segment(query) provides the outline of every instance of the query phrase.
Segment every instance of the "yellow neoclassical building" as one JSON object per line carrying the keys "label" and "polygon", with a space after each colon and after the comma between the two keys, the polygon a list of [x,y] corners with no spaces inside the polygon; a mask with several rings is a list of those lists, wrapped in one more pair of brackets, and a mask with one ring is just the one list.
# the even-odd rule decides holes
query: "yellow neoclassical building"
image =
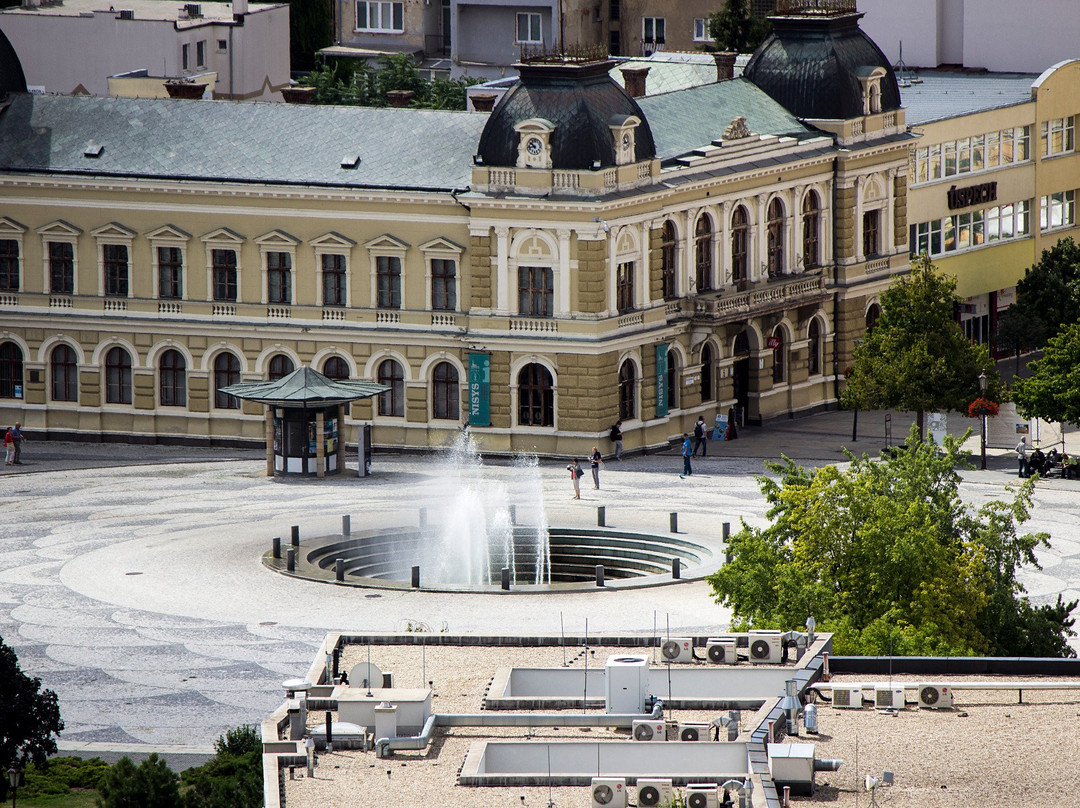
{"label": "yellow neoclassical building", "polygon": [[[350,423],[371,422],[376,446],[440,446],[467,421],[484,450],[580,455],[596,443],[607,452],[610,425],[621,419],[626,451],[665,446],[697,421],[733,411],[756,424],[833,405],[851,352],[889,279],[908,269],[908,170],[911,141],[895,75],[880,51],[860,30],[853,0],[829,4],[788,0],[743,77],[638,99],[609,78],[606,60],[538,58],[520,66],[521,78],[490,114],[9,94],[0,115],[0,415],[46,437],[225,443],[262,440],[262,413],[219,390],[238,381],[277,377],[303,362],[332,377],[366,378],[386,384],[390,391],[351,408]],[[834,49],[807,47],[808,36]]]}

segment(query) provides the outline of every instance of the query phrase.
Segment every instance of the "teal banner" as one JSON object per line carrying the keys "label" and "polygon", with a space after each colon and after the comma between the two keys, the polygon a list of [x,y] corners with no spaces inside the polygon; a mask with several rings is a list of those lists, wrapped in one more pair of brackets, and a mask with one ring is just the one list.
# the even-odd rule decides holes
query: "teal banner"
{"label": "teal banner", "polygon": [[669,408],[667,380],[668,370],[668,348],[666,344],[656,345],[656,417],[664,417],[668,415]]}
{"label": "teal banner", "polygon": [[468,411],[469,415],[468,422],[470,426],[490,426],[490,355],[480,353],[470,353],[468,373],[469,399]]}

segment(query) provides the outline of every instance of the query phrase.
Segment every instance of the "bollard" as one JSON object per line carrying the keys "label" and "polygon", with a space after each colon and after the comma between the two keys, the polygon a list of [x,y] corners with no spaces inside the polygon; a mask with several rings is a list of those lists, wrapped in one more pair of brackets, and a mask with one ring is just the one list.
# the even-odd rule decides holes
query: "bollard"
{"label": "bollard", "polygon": [[325,722],[326,736],[327,752],[331,751],[331,746],[333,741],[332,732],[332,711],[325,711]]}
{"label": "bollard", "polygon": [[351,534],[351,515],[342,515],[342,537],[349,537]]}
{"label": "bollard", "polygon": [[416,565],[411,567],[411,586],[414,588],[420,588],[420,566]]}
{"label": "bollard", "polygon": [[291,543],[293,547],[299,547],[300,539],[299,530],[300,530],[298,525],[293,525],[291,528]]}
{"label": "bollard", "polygon": [[335,561],[335,575],[337,582],[344,582],[344,558],[337,558]]}
{"label": "bollard", "polygon": [[517,525],[516,514],[516,504],[508,504],[508,512],[509,520],[511,525]]}
{"label": "bollard", "polygon": [[272,540],[272,557],[275,559],[281,559],[281,537],[274,537]]}
{"label": "bollard", "polygon": [[597,526],[602,527],[606,527],[606,506],[597,506]]}
{"label": "bollard", "polygon": [[427,527],[428,522],[427,517],[427,508],[422,506],[419,510],[419,527],[423,528]]}
{"label": "bollard", "polygon": [[678,533],[678,516],[677,512],[672,512],[669,514],[670,530],[671,533]]}
{"label": "bollard", "polygon": [[596,587],[605,587],[605,580],[604,565],[596,565],[595,570]]}
{"label": "bollard", "polygon": [[681,575],[681,560],[677,558],[672,559],[671,571],[671,575],[673,579],[680,579]]}
{"label": "bollard", "polygon": [[288,548],[286,556],[286,566],[288,572],[295,572],[296,550],[292,548]]}
{"label": "bollard", "polygon": [[730,532],[730,523],[725,521],[722,525],[722,542],[727,543],[729,538]]}
{"label": "bollard", "polygon": [[502,568],[500,573],[501,589],[508,592],[510,588],[510,568]]}

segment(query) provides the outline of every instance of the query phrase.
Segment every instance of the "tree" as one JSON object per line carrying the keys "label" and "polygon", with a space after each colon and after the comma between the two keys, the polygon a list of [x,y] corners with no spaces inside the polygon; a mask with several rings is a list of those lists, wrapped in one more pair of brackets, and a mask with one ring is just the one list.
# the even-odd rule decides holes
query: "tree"
{"label": "tree", "polygon": [[289,0],[290,30],[290,57],[292,70],[309,70],[316,67],[316,51],[333,43],[332,16],[331,4],[335,0]]}
{"label": "tree", "polygon": [[0,771],[4,776],[0,778],[0,800],[6,799],[8,786],[6,771],[12,764],[24,769],[30,761],[36,766],[45,766],[48,757],[57,751],[56,737],[64,728],[56,693],[51,690],[41,690],[41,680],[36,677],[29,677],[21,671],[15,652],[0,638]]}
{"label": "tree", "polygon": [[708,579],[716,600],[732,608],[738,625],[787,629],[800,628],[811,614],[820,629],[835,632],[834,645],[837,654],[957,655],[988,654],[1071,656],[1066,638],[1073,634],[1070,613],[1077,603],[1032,608],[1015,574],[1022,564],[1038,567],[1034,549],[1049,542],[1046,533],[1017,535],[1017,527],[1028,520],[1033,485],[1030,480],[1016,490],[1011,502],[993,501],[975,511],[960,501],[958,467],[967,466],[960,448],[963,439],[946,438],[942,450],[922,440],[914,427],[903,452],[883,462],[848,454],[852,464],[845,472],[831,465],[812,472],[788,460],[766,465],[779,478],[757,478],[770,506],[771,525],[762,529],[745,526],[729,540],[731,560]]}
{"label": "tree", "polygon": [[1038,417],[1050,421],[1071,423],[1080,426],[1080,322],[1074,322],[1049,340],[1041,358],[1028,364],[1033,374],[1029,377],[1015,380],[1013,398],[1020,413],[1026,418]]}
{"label": "tree", "polygon": [[184,793],[184,808],[261,808],[263,801],[262,744],[258,730],[250,726],[242,726],[230,730],[215,742],[216,756],[204,765],[186,770],[181,776]]}
{"label": "tree", "polygon": [[103,776],[99,785],[98,808],[182,808],[177,776],[155,752],[148,757],[137,768],[129,757],[123,757]]}
{"label": "tree", "polygon": [[753,15],[748,0],[727,0],[722,10],[709,16],[709,34],[719,50],[740,53],[753,52],[771,32],[771,23]]}
{"label": "tree", "polygon": [[1016,285],[1016,303],[1009,308],[1009,317],[1015,316],[1027,325],[1025,347],[1041,348],[1063,325],[1080,321],[1080,246],[1070,237],[1061,240],[1051,248],[1043,250],[1040,261],[1025,271],[1025,275]]}
{"label": "tree", "polygon": [[853,364],[846,375],[846,387],[841,393],[841,404],[848,409],[876,409],[889,408],[916,412],[920,435],[924,435],[926,411],[966,411],[968,405],[979,393],[979,375],[985,373],[988,380],[986,397],[996,401],[1000,400],[1000,377],[985,346],[971,344],[956,321],[954,312],[959,304],[955,278],[937,273],[929,258],[924,254],[914,260],[911,274],[897,279],[881,296],[881,315],[875,326],[855,348]]}

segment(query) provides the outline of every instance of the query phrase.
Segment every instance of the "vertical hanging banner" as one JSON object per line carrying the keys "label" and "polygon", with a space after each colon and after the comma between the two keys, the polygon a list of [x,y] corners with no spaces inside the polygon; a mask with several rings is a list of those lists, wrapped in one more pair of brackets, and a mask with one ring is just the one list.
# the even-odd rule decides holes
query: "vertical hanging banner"
{"label": "vertical hanging banner", "polygon": [[667,417],[669,407],[667,381],[668,367],[668,346],[664,344],[656,345],[656,417]]}
{"label": "vertical hanging banner", "polygon": [[468,411],[469,415],[468,422],[470,426],[490,426],[490,355],[483,353],[470,353],[468,372],[469,402]]}

